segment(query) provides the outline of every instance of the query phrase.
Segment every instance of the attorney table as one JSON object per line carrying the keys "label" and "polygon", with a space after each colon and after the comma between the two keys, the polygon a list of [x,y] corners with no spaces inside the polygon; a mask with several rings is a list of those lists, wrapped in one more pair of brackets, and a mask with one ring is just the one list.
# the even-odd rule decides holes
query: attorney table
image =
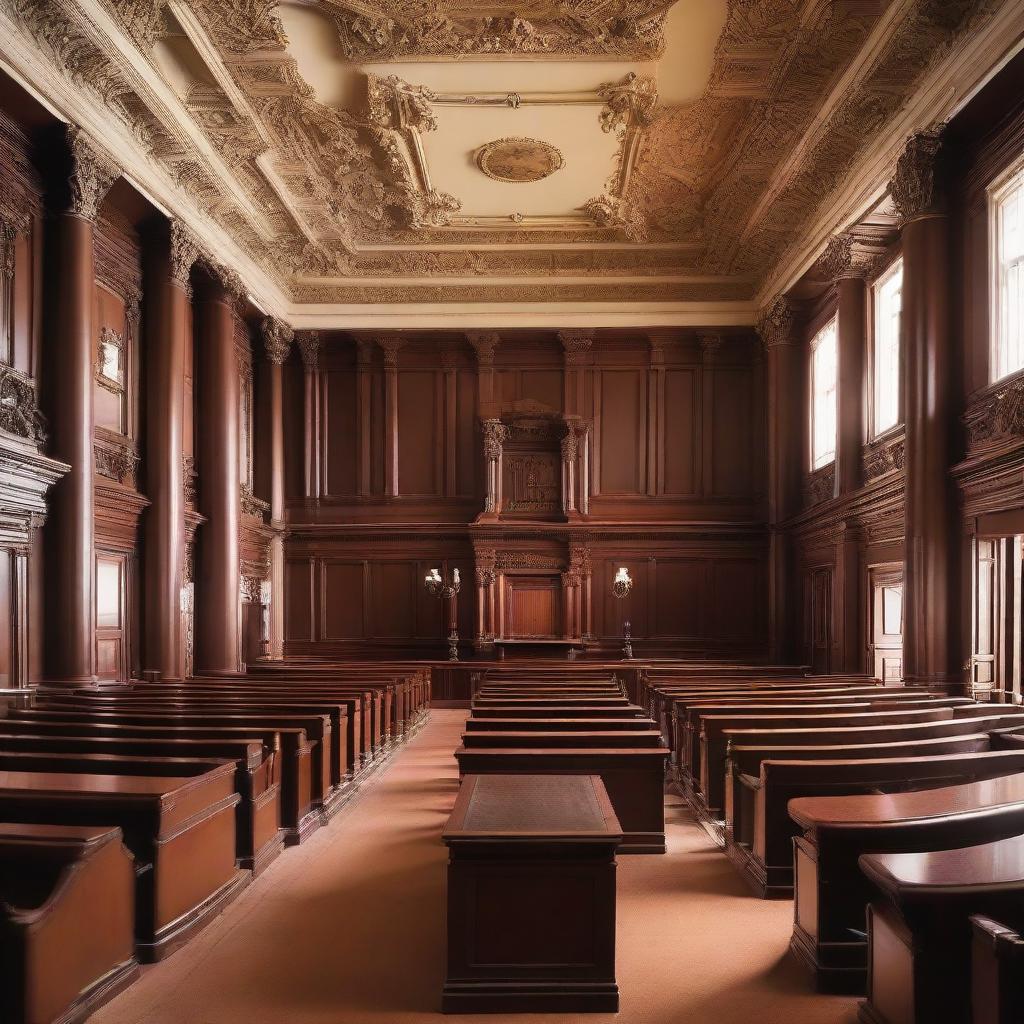
{"label": "attorney table", "polygon": [[600,777],[591,775],[470,775],[466,775],[442,838],[449,849],[447,908],[447,971],[442,1000],[443,1013],[518,1012],[616,1012],[619,992],[615,980],[615,851],[623,834]]}

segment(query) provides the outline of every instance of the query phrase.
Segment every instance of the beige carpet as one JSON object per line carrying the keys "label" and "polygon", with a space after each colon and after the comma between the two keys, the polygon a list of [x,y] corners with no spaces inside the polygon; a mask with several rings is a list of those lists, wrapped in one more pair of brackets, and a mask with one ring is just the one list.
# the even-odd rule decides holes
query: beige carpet
{"label": "beige carpet", "polygon": [[[443,903],[446,851],[438,839],[458,787],[453,755],[466,713],[436,709],[424,729],[342,815],[300,848],[287,851],[218,921],[165,963],[147,969],[140,982],[91,1018],[98,1024],[421,1024],[447,1019],[437,1012],[443,976]],[[792,918],[792,903],[760,901],[749,896],[725,858],[688,817],[678,798],[669,797],[669,854],[619,857],[617,971],[622,1003],[619,1015],[550,1015],[555,1022],[663,1024],[848,1024],[855,1020],[855,999],[812,994],[804,974],[786,953]],[[548,1015],[511,1015],[499,1019],[544,1024]],[[468,1021],[494,1021],[494,1016],[473,1016]]]}

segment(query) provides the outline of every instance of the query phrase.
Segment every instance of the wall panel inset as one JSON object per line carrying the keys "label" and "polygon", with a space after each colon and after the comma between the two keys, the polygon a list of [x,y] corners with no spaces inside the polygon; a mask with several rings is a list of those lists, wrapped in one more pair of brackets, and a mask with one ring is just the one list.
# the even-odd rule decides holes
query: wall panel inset
{"label": "wall panel inset", "polygon": [[640,494],[643,490],[646,443],[645,372],[638,370],[606,370],[601,373],[601,485],[603,494]]}

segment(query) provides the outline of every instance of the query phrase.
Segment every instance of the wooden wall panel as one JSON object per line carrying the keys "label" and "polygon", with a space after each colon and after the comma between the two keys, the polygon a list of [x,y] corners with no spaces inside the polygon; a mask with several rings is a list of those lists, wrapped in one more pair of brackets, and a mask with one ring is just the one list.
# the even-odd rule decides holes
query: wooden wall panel
{"label": "wooden wall panel", "polygon": [[401,371],[398,376],[398,473],[400,494],[412,496],[440,496],[443,492],[440,476],[441,462],[443,455],[443,425],[440,419],[440,376],[434,371]]}
{"label": "wooden wall panel", "polygon": [[13,650],[11,611],[14,606],[14,596],[12,592],[12,554],[4,548],[0,548],[0,687],[6,687],[17,684],[11,682]]}
{"label": "wooden wall panel", "polygon": [[314,612],[313,559],[287,559],[285,566],[285,639],[291,641],[308,641],[314,639],[313,628]]}
{"label": "wooden wall panel", "polygon": [[698,393],[697,388],[699,377],[692,369],[670,369],[665,372],[664,393],[664,437],[662,441],[664,448],[664,491],[670,495],[691,495],[697,491],[696,478],[699,455]]}
{"label": "wooden wall panel", "polygon": [[509,610],[510,620],[506,627],[506,634],[513,639],[556,638],[562,634],[561,585],[559,576],[507,576],[505,582],[509,592],[506,606]]}
{"label": "wooden wall panel", "polygon": [[416,636],[416,608],[418,596],[417,563],[413,561],[383,561],[370,564],[371,611],[369,637],[381,639],[400,639]]}
{"label": "wooden wall panel", "polygon": [[366,564],[361,560],[344,561],[331,559],[321,562],[322,587],[320,597],[320,614],[322,637],[326,640],[341,640],[361,638],[365,635]]}
{"label": "wooden wall panel", "polygon": [[530,400],[538,402],[552,409],[558,410],[562,408],[563,392],[563,379],[561,370],[538,369],[534,370],[523,369],[519,375],[519,385],[517,397],[520,400]]}
{"label": "wooden wall panel", "polygon": [[730,496],[748,494],[753,490],[756,465],[753,461],[754,413],[755,408],[751,374],[748,369],[730,369],[719,367],[714,371],[711,461],[710,470],[713,494]]}
{"label": "wooden wall panel", "polygon": [[322,380],[325,394],[325,411],[321,448],[325,462],[326,478],[326,495],[331,496],[351,496],[358,492],[357,446],[358,442],[358,417],[355,373],[347,370],[324,372]]}
{"label": "wooden wall panel", "polygon": [[644,486],[646,441],[645,374],[639,370],[606,370],[601,372],[600,400],[601,404],[601,430],[600,445],[601,473],[601,490],[603,494],[637,495],[643,492]]}
{"label": "wooden wall panel", "polygon": [[704,610],[706,606],[707,572],[707,562],[698,558],[678,559],[666,557],[657,559],[654,591],[655,601],[650,633],[654,637],[676,638],[681,637],[700,637],[704,635]]}
{"label": "wooden wall panel", "polygon": [[118,334],[125,342],[123,370],[127,379],[121,392],[94,382],[95,422],[98,427],[103,427],[119,434],[127,434],[126,414],[127,410],[126,394],[132,383],[129,374],[129,355],[130,335],[123,298],[98,282],[94,291],[94,334],[98,340],[102,328],[108,328]]}
{"label": "wooden wall panel", "polygon": [[721,558],[711,562],[710,585],[710,621],[707,628],[708,634],[720,639],[752,642],[763,637],[766,623],[765,586],[763,565],[759,560]]}
{"label": "wooden wall panel", "polygon": [[463,371],[457,374],[457,396],[456,427],[457,495],[470,496],[476,493],[478,476],[477,438],[479,433],[476,420],[476,375],[470,372]]}

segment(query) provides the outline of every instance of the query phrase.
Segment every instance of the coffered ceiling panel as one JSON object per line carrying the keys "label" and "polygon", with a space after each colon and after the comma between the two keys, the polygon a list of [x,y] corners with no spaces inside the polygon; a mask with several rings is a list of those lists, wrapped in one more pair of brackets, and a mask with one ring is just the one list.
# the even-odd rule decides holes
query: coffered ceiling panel
{"label": "coffered ceiling panel", "polygon": [[998,13],[1008,0],[526,0],[517,3],[428,0],[0,0],[0,10],[74,88],[95,96],[127,125],[148,156],[298,304],[664,303],[749,301],[836,192],[872,138],[906,110],[920,80]]}

